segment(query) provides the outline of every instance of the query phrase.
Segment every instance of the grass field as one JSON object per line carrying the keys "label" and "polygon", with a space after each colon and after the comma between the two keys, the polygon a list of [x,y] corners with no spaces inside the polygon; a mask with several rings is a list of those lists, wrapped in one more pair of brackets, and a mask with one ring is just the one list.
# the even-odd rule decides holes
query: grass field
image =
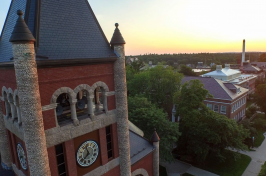
{"label": "grass field", "polygon": [[266,176],[266,161],[263,166],[262,164],[261,170],[258,176]]}
{"label": "grass field", "polygon": [[195,166],[200,168],[211,172],[217,174],[221,176],[241,176],[250,162],[251,160],[252,159],[248,156],[241,154],[240,153],[241,157],[237,160],[235,161],[232,156],[232,151],[228,151],[226,155],[226,158],[225,162],[220,163],[218,162],[214,162],[213,160],[209,159],[206,160],[206,164],[203,166]]}
{"label": "grass field", "polygon": [[[265,137],[263,134],[265,131],[265,129],[257,128],[256,129],[258,133],[258,135],[255,139],[254,143],[254,147],[259,147],[263,141],[264,141]],[[252,119],[252,123],[255,119],[261,119],[259,118],[263,119],[265,118],[264,115],[265,114],[259,114],[259,113]]]}

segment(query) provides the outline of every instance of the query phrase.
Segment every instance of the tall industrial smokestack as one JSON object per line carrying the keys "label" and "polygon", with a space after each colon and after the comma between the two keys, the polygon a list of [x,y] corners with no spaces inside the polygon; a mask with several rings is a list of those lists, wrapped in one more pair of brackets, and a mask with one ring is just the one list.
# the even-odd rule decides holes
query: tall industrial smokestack
{"label": "tall industrial smokestack", "polygon": [[245,62],[245,40],[244,38],[243,43],[242,56],[241,66],[243,66],[243,62]]}

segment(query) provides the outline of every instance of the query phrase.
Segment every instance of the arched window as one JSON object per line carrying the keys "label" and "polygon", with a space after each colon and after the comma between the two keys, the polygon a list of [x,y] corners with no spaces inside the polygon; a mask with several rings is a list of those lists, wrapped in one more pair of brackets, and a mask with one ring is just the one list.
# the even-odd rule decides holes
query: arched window
{"label": "arched window", "polygon": [[71,103],[69,94],[65,93],[63,93],[58,96],[56,101],[57,105],[56,110],[57,119],[58,123],[60,126],[66,124],[70,122],[72,122],[71,115],[71,108],[70,103]]}
{"label": "arched window", "polygon": [[76,99],[77,97],[76,110],[77,116],[79,120],[87,117],[90,115],[89,109],[90,103],[88,103],[89,98],[89,94],[87,90],[80,90],[77,94],[77,95]]}
{"label": "arched window", "polygon": [[108,111],[107,106],[107,98],[105,89],[102,87],[98,86],[94,91],[94,95],[93,108],[95,114],[97,115]]}
{"label": "arched window", "polygon": [[18,119],[18,124],[21,125],[22,121],[20,112],[19,99],[18,95],[14,93],[14,104],[16,108],[17,115]]}
{"label": "arched window", "polygon": [[12,91],[13,90],[9,91],[8,97],[8,101],[10,105],[11,111],[11,116],[13,120],[14,121],[17,117],[17,111],[15,106],[13,97],[13,93],[11,93]]}

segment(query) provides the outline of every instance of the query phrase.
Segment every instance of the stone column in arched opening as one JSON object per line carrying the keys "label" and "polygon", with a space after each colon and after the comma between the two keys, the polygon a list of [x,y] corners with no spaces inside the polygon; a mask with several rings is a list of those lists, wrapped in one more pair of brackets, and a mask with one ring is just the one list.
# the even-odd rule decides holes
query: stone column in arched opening
{"label": "stone column in arched opening", "polygon": [[127,95],[126,78],[125,65],[125,50],[124,46],[125,42],[118,28],[118,23],[115,24],[116,28],[112,38],[110,42],[111,46],[111,47],[118,56],[118,59],[115,61],[114,66],[114,75],[115,91],[116,105],[116,109],[118,137],[119,152],[120,162],[120,175],[123,176],[131,176],[131,165],[130,156],[129,133],[128,118]]}
{"label": "stone column in arched opening", "polygon": [[79,121],[77,117],[76,108],[77,99],[72,99],[70,103],[71,113],[71,117],[74,124],[74,125],[78,126],[76,125],[79,125]]}
{"label": "stone column in arched opening", "polygon": [[5,91],[3,91],[3,96],[5,104],[6,113],[6,117],[10,117],[9,116],[11,113],[11,108],[9,102],[8,103],[7,92]]}
{"label": "stone column in arched opening", "polygon": [[19,100],[17,95],[13,95],[15,96],[14,99],[14,104],[16,108],[18,120],[18,124],[21,125],[22,123],[22,121],[20,113]]}
{"label": "stone column in arched opening", "polygon": [[1,164],[3,168],[7,170],[11,170],[12,168],[12,163],[10,150],[8,142],[8,138],[6,129],[4,121],[4,116],[2,108],[2,102],[0,98],[0,144],[1,162],[2,162]]}
{"label": "stone column in arched opening", "polygon": [[19,17],[16,23],[10,39],[9,41],[12,42],[14,64],[18,94],[20,98],[19,101],[21,113],[21,117],[23,118],[24,140],[26,146],[28,165],[30,171],[30,175],[51,176],[50,170],[47,151],[42,112],[41,102],[39,90],[37,67],[35,59],[35,53],[34,44],[35,40],[33,36],[27,26],[23,18],[23,11],[19,10],[18,9],[17,13]]}
{"label": "stone column in arched opening", "polygon": [[10,93],[8,95],[8,101],[11,107],[11,114],[13,122],[14,122],[14,121],[17,116],[17,112],[16,107],[14,103],[13,95]]}

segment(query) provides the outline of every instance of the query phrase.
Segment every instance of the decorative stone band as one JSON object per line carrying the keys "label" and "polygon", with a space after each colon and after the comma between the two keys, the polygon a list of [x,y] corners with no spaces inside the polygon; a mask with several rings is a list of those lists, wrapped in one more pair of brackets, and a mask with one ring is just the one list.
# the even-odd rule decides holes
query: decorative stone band
{"label": "decorative stone band", "polygon": [[12,166],[10,167],[9,167],[2,162],[1,163],[2,167],[6,170],[12,170]]}
{"label": "decorative stone band", "polygon": [[14,171],[17,176],[26,176],[22,171],[17,168],[15,164],[12,164],[13,171]]}
{"label": "decorative stone band", "polygon": [[47,111],[48,110],[55,109],[57,107],[57,103],[53,103],[48,105],[42,106],[42,111]]}
{"label": "decorative stone band", "polygon": [[112,92],[106,92],[106,96],[110,96],[115,95],[115,91],[110,91]]}
{"label": "decorative stone band", "polygon": [[85,176],[96,176],[103,175],[114,168],[118,166],[119,166],[120,162],[118,161],[120,160],[119,157],[117,158],[112,160],[106,164],[97,168],[90,172],[84,175]]}
{"label": "decorative stone band", "polygon": [[75,127],[72,123],[65,126],[60,127],[60,126],[46,130],[45,132],[47,148],[64,142],[77,137],[88,133],[104,127],[112,124],[117,122],[116,114],[116,110],[112,110],[107,114],[103,114],[99,115],[92,122],[89,118],[80,121],[80,125]]}
{"label": "decorative stone band", "polygon": [[17,123],[13,123],[13,120],[11,118],[7,118],[5,117],[4,119],[5,123],[5,127],[11,132],[21,139],[23,142],[24,140],[24,131],[23,126],[21,126]]}

